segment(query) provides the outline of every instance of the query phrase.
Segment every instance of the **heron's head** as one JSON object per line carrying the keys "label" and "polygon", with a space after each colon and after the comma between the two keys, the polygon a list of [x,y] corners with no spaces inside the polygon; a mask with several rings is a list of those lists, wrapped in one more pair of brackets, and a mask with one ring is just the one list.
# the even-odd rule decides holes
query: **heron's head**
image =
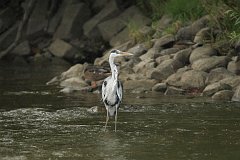
{"label": "heron's head", "polygon": [[130,56],[134,54],[127,52],[125,52],[118,50],[115,49],[110,52],[110,56],[114,57],[125,56]]}

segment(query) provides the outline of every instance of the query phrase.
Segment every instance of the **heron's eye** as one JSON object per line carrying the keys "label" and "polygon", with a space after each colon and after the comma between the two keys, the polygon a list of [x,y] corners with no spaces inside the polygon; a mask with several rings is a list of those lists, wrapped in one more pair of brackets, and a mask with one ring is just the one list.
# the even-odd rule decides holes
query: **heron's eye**
{"label": "heron's eye", "polygon": [[117,50],[112,50],[111,53],[118,53]]}

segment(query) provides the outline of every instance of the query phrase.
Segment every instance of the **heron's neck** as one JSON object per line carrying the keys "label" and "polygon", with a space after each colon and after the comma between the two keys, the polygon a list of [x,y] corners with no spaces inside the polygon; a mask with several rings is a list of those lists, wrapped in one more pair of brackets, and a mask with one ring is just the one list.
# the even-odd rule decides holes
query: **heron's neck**
{"label": "heron's neck", "polygon": [[113,80],[117,80],[118,78],[118,71],[117,67],[114,62],[114,58],[110,56],[109,59],[110,66],[112,74],[112,78]]}

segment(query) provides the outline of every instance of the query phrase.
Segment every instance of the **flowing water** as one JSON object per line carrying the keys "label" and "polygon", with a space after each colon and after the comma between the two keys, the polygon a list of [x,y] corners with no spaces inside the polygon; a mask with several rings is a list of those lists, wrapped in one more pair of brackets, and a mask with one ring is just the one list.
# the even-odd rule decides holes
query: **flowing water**
{"label": "flowing water", "polygon": [[111,119],[106,132],[104,132],[103,128],[105,121],[105,114],[104,110],[96,113],[89,112],[88,109],[94,106],[103,106],[100,100],[100,95],[91,93],[74,93],[69,95],[61,94],[57,86],[47,86],[44,84],[55,75],[59,74],[64,68],[57,66],[49,68],[45,68],[33,67],[30,69],[26,67],[19,67],[15,68],[5,64],[0,66],[0,155],[0,159],[7,160],[50,159],[113,160],[149,160],[153,159],[166,160],[240,160],[240,104],[231,102],[214,102],[208,99],[199,97],[167,97],[152,93],[143,95],[131,94],[124,94],[124,100],[119,113],[117,128],[117,132],[115,134],[113,119]]}

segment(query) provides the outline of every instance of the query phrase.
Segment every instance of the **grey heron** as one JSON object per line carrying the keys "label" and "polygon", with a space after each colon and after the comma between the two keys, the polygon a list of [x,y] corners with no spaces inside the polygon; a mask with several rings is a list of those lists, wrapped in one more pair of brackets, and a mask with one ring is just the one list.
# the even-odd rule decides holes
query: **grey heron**
{"label": "grey heron", "polygon": [[127,52],[123,52],[118,50],[112,50],[110,53],[109,58],[109,62],[111,70],[111,75],[105,79],[104,80],[102,86],[102,100],[105,106],[107,114],[105,125],[105,131],[109,120],[109,116],[115,116],[115,131],[116,133],[117,119],[117,112],[120,104],[122,100],[122,84],[118,79],[118,71],[117,67],[114,62],[114,58],[124,56],[129,56],[134,54],[132,54]]}

